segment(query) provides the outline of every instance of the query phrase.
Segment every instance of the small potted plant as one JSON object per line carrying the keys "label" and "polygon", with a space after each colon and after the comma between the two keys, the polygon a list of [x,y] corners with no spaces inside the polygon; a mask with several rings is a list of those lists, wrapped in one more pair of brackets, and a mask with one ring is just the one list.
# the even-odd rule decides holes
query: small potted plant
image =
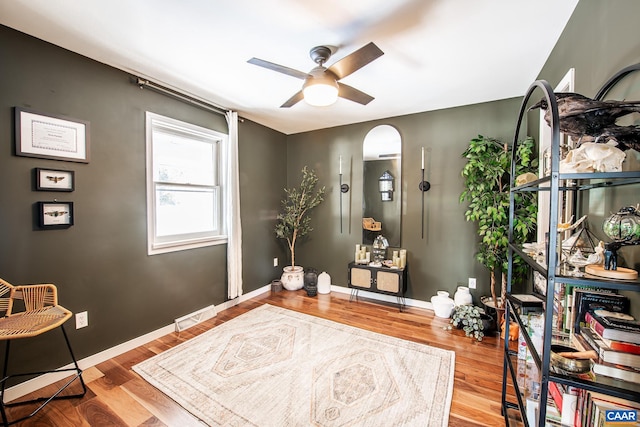
{"label": "small potted plant", "polygon": [[302,170],[302,178],[300,186],[284,190],[287,197],[282,202],[282,211],[278,214],[275,230],[277,237],[286,240],[291,256],[291,265],[283,268],[283,273],[281,281],[286,290],[297,290],[302,288],[304,284],[304,271],[303,267],[295,265],[295,247],[300,238],[312,231],[309,214],[311,210],[322,202],[325,188],[316,189],[318,179],[314,171],[305,166]]}
{"label": "small potted plant", "polygon": [[467,304],[465,305],[460,305],[455,307],[452,314],[450,322],[456,328],[464,330],[466,336],[474,338],[481,342],[486,332],[490,331],[493,320],[492,317],[484,313],[482,309],[471,304]]}

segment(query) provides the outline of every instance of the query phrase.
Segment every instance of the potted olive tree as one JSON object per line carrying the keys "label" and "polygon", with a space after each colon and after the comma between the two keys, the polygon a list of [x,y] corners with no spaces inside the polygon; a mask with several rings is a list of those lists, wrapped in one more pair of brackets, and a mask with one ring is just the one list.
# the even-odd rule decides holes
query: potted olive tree
{"label": "potted olive tree", "polygon": [[[479,246],[475,259],[490,270],[490,284],[492,302],[495,309],[503,309],[506,293],[506,279],[508,248],[510,179],[512,158],[511,147],[499,140],[479,135],[471,141],[462,156],[468,160],[461,173],[464,179],[464,190],[460,197],[460,202],[468,201],[469,205],[465,213],[466,220],[476,222],[478,226]],[[534,192],[519,192],[515,194],[515,210],[513,232],[513,241],[522,243],[526,242],[534,235],[537,217],[537,206]],[[516,177],[528,172],[537,174],[537,160],[533,157],[535,146],[534,140],[529,137],[524,141],[518,142],[515,160]],[[514,258],[513,277],[520,278],[526,275],[527,270],[522,259]],[[497,299],[496,286],[498,274],[501,279],[501,297]]]}
{"label": "potted olive tree", "polygon": [[312,231],[310,211],[322,202],[325,188],[316,189],[318,179],[314,171],[305,166],[302,170],[302,179],[299,187],[284,189],[286,197],[282,202],[282,210],[278,215],[275,230],[277,237],[286,240],[291,256],[291,265],[283,268],[283,274],[281,280],[284,288],[291,290],[297,290],[302,288],[304,284],[304,268],[295,265],[295,248],[300,239]]}

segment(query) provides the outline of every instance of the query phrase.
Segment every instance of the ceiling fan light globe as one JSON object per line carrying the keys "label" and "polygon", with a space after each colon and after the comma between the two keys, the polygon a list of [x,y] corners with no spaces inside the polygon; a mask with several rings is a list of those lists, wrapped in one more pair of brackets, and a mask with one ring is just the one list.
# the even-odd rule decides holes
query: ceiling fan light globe
{"label": "ceiling fan light globe", "polygon": [[329,85],[323,83],[304,86],[303,90],[304,98],[306,103],[313,106],[329,106],[336,102],[338,95],[338,90],[337,85]]}
{"label": "ceiling fan light globe", "polygon": [[334,104],[338,97],[338,84],[334,76],[323,67],[319,66],[309,72],[309,74],[304,83],[302,89],[305,101],[310,105],[315,106],[326,106]]}

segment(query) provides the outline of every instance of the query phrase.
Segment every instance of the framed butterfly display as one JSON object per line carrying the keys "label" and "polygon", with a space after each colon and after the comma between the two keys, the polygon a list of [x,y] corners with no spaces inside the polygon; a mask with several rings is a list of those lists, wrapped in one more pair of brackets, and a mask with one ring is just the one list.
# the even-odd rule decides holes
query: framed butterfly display
{"label": "framed butterfly display", "polygon": [[51,191],[70,192],[74,191],[75,181],[74,171],[37,168],[35,168],[35,182],[37,191]]}
{"label": "framed butterfly display", "polygon": [[52,229],[57,228],[67,228],[73,225],[74,221],[73,206],[73,202],[64,202],[54,201],[52,202],[38,202],[39,220],[39,226],[42,228]]}

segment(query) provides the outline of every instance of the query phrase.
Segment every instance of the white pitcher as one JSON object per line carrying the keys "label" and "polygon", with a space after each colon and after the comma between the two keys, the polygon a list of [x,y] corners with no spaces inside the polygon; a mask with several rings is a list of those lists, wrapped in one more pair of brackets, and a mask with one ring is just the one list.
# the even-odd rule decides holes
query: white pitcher
{"label": "white pitcher", "polygon": [[455,307],[456,306],[472,304],[472,295],[471,295],[468,287],[460,286],[459,286],[454,296]]}
{"label": "white pitcher", "polygon": [[449,297],[449,293],[445,291],[437,291],[437,295],[432,297],[431,300],[436,317],[449,318],[451,314],[454,307],[454,301]]}

